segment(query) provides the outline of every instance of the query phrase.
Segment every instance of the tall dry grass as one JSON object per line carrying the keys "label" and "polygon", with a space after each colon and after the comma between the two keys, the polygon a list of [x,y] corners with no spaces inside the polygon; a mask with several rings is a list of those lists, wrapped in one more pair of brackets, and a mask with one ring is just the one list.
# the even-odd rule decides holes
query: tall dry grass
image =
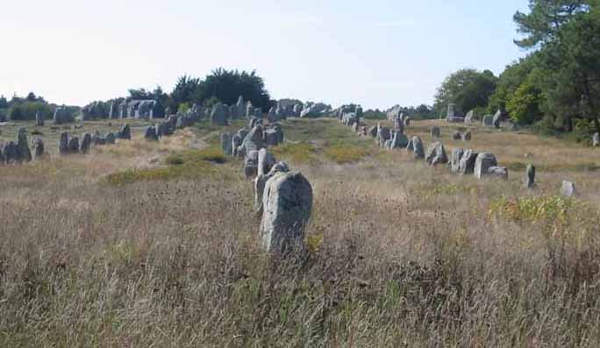
{"label": "tall dry grass", "polygon": [[[553,197],[563,176],[577,175],[577,185],[589,188],[596,179],[588,172],[541,172],[537,190],[523,190],[519,173],[511,173],[511,181],[483,181],[450,175],[445,168],[430,168],[401,152],[383,153],[352,164],[326,162],[326,142],[318,142],[319,163],[294,163],[312,182],[315,200],[312,220],[308,230],[309,255],[297,259],[269,257],[259,247],[257,233],[259,218],[253,214],[251,184],[243,178],[238,160],[208,164],[231,175],[142,181],[116,186],[105,183],[103,170],[85,175],[82,159],[68,158],[14,168],[0,168],[0,346],[411,346],[597,346],[600,340],[598,268],[600,246],[598,224],[600,216],[594,194],[586,193],[572,201]],[[103,152],[95,158],[101,168],[111,157]],[[179,149],[159,154],[161,167],[167,155],[179,153]],[[370,139],[363,145],[371,151],[377,151]]]}

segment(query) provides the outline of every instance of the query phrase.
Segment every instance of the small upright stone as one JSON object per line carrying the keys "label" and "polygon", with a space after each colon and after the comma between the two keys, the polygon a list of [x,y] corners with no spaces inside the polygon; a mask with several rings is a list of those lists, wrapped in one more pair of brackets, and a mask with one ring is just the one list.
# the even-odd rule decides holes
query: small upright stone
{"label": "small upright stone", "polygon": [[32,142],[33,151],[35,159],[39,159],[43,157],[44,153],[44,145],[43,140],[39,137],[35,137]]}
{"label": "small upright stone", "polygon": [[460,161],[465,151],[461,148],[457,148],[452,151],[451,155],[450,166],[452,172],[457,174],[460,170]]}
{"label": "small upright stone", "polygon": [[434,138],[439,138],[441,134],[440,128],[436,126],[435,126],[431,128],[431,136]]}
{"label": "small upright stone", "polygon": [[115,137],[114,133],[110,132],[106,135],[106,143],[109,144],[115,144],[115,141],[116,137]]}
{"label": "small upright stone", "polygon": [[465,141],[471,141],[472,135],[471,131],[468,131],[462,134],[462,140]]}
{"label": "small upright stone", "polygon": [[440,142],[434,142],[428,146],[427,150],[427,154],[425,158],[428,164],[434,166],[438,164],[444,164],[448,162],[448,160],[443,144]]}
{"label": "small upright stone", "polygon": [[227,155],[231,155],[232,151],[232,138],[230,133],[222,133],[220,137],[221,143],[221,147],[223,151],[223,153]]}
{"label": "small upright stone", "polygon": [[472,174],[474,173],[475,163],[478,156],[478,153],[474,152],[470,149],[468,149],[463,153],[459,163],[459,171],[458,169],[459,174],[463,175]]}
{"label": "small upright stone", "polygon": [[487,175],[493,177],[500,178],[506,180],[508,179],[508,169],[505,167],[495,166],[493,166],[489,168],[488,169]]}
{"label": "small upright stone", "polygon": [[257,150],[251,150],[246,153],[246,155],[244,161],[244,171],[246,178],[252,178],[256,176],[257,176],[258,170],[258,154],[259,154]]}
{"label": "small upright stone", "polygon": [[561,190],[561,195],[568,198],[575,196],[577,192],[575,188],[575,184],[573,182],[564,180],[562,183]]}
{"label": "small upright stone", "polygon": [[594,133],[592,138],[593,146],[593,147],[597,147],[600,146],[600,133],[596,132],[597,133]]}
{"label": "small upright stone", "polygon": [[80,147],[82,153],[86,154],[87,152],[88,154],[91,144],[91,142],[92,138],[90,133],[85,133],[83,136]]}
{"label": "small upright stone", "polygon": [[481,179],[485,176],[489,174],[489,168],[497,166],[497,162],[496,158],[494,154],[487,152],[478,154],[475,162],[474,173],[476,178]]}
{"label": "small upright stone", "polygon": [[412,145],[415,159],[421,159],[425,158],[424,146],[422,141],[420,137],[416,136],[415,135],[412,139]]}
{"label": "small upright stone", "polygon": [[67,132],[62,132],[64,133],[61,133],[59,144],[59,153],[62,155],[68,154],[69,152],[69,136]]}
{"label": "small upright stone", "polygon": [[459,131],[455,131],[453,134],[453,140],[461,140],[462,136],[460,132]]}
{"label": "small upright stone", "polygon": [[69,139],[68,148],[68,152],[71,153],[78,153],[79,151],[79,138],[75,136]]}
{"label": "small upright stone", "polygon": [[131,138],[131,130],[129,124],[124,124],[118,133],[118,138],[121,139],[125,139],[130,140]]}
{"label": "small upright stone", "polygon": [[157,133],[157,127],[151,125],[146,128],[144,136],[145,139],[151,141],[158,141],[159,137]]}
{"label": "small upright stone", "polygon": [[535,185],[535,179],[536,169],[534,165],[530,164],[527,166],[526,173],[526,178],[525,176],[526,183],[526,187],[529,188],[533,188]]}
{"label": "small upright stone", "polygon": [[18,132],[18,140],[17,144],[19,153],[19,160],[22,161],[28,162],[32,160],[32,157],[27,138],[27,132],[25,128],[20,128]]}

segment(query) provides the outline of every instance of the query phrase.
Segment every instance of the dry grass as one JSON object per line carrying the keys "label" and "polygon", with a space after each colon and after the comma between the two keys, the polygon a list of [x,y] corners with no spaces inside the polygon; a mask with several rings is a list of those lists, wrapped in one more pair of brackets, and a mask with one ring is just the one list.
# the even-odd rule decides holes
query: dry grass
{"label": "dry grass", "polygon": [[[281,261],[263,254],[257,243],[258,218],[252,211],[252,185],[242,177],[240,160],[213,161],[219,155],[216,149],[189,150],[199,137],[213,145],[216,130],[194,129],[180,133],[165,143],[144,143],[140,138],[91,155],[56,158],[19,167],[0,167],[0,346],[474,346],[597,346],[600,342],[599,232],[598,181],[594,172],[575,170],[573,165],[598,162],[594,150],[532,136],[474,130],[473,149],[494,151],[502,164],[522,158],[522,152],[533,152],[538,167],[560,164],[561,160],[540,151],[547,146],[570,165],[551,171],[540,170],[537,190],[523,190],[520,172],[512,172],[510,181],[483,181],[450,175],[446,168],[429,168],[402,151],[381,153],[371,139],[360,139],[332,120],[295,121],[283,124],[289,144],[306,144],[312,127],[311,153],[318,161],[300,161],[294,165],[312,181],[315,196],[314,211],[307,239],[311,251],[307,258]],[[107,186],[103,178],[123,171],[186,168],[186,174]],[[369,152],[362,160],[337,165],[326,152],[345,146]],[[573,178],[583,195],[570,201],[555,196],[561,179]],[[428,125],[417,122],[407,133],[424,135]],[[449,140],[449,129],[443,129],[443,141],[451,147],[460,145]],[[278,157],[295,162],[293,152],[279,151]],[[505,139],[522,137],[516,145],[507,144]],[[333,142],[325,134],[344,134]],[[219,173],[206,176],[205,169]],[[585,158],[571,158],[577,152]]]}

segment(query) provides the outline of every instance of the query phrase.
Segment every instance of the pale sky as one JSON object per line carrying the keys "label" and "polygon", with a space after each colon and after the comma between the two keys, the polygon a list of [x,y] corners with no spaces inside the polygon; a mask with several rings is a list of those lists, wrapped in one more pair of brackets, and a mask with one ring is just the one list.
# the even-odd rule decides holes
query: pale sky
{"label": "pale sky", "polygon": [[395,104],[412,105],[432,103],[434,92],[446,75],[463,67],[492,70],[498,75],[508,63],[526,54],[511,42],[517,35],[512,19],[515,10],[527,10],[528,0],[369,0],[305,0],[287,1],[265,0],[159,0],[1,0],[0,5],[0,28],[2,47],[0,58],[0,94],[10,97],[15,93],[24,97],[30,90],[52,102],[79,105],[126,95],[129,88],[153,88],[158,85],[171,92],[177,78],[184,74],[203,77],[217,67],[254,71],[264,78],[267,88],[273,98],[295,97],[302,100],[323,101],[335,105],[354,102],[369,108],[387,108]]}

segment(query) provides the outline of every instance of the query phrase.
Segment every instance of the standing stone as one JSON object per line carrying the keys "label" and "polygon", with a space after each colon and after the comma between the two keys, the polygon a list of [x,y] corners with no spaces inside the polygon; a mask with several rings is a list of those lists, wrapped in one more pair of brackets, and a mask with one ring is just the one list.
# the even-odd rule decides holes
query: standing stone
{"label": "standing stone", "polygon": [[131,130],[129,124],[124,124],[121,128],[117,135],[118,138],[121,139],[125,139],[130,140],[131,138]]}
{"label": "standing stone", "polygon": [[462,134],[462,140],[465,141],[470,141],[472,137],[472,135],[471,131],[468,131]]}
{"label": "standing stone", "polygon": [[457,148],[452,151],[451,155],[450,166],[452,173],[456,173],[460,172],[460,162],[463,156],[464,152],[465,151],[461,148]]}
{"label": "standing stone", "polygon": [[441,134],[440,129],[439,127],[435,126],[431,128],[431,137],[435,138],[439,138]]}
{"label": "standing stone", "polygon": [[459,131],[455,131],[453,134],[453,140],[461,140],[462,137],[460,132]]}
{"label": "standing stone", "polygon": [[265,147],[264,143],[264,139],[263,128],[261,125],[257,125],[248,133],[242,142],[242,145],[240,146],[241,154],[242,155],[246,154],[253,150],[257,151],[262,148]]}
{"label": "standing stone", "polygon": [[261,221],[260,233],[262,238],[263,246],[267,251],[282,253],[302,248],[306,226],[312,213],[313,197],[312,187],[307,179],[300,172],[277,172],[266,182],[263,195],[263,213]]}
{"label": "standing stone", "polygon": [[526,183],[526,187],[529,188],[533,188],[535,185],[535,179],[536,169],[534,165],[530,164],[527,166],[526,173],[526,178],[525,176]]}
{"label": "standing stone", "polygon": [[386,141],[389,140],[391,136],[389,128],[385,127],[382,127],[378,124],[377,138],[379,143],[380,148],[381,147],[385,147]]}
{"label": "standing stone", "polygon": [[478,154],[475,162],[474,173],[476,178],[481,179],[489,174],[489,168],[497,166],[497,162],[496,158],[494,154],[487,152]]}
{"label": "standing stone", "polygon": [[405,128],[409,127],[410,125],[411,118],[407,116],[405,117],[404,118],[404,124]]}
{"label": "standing stone", "polygon": [[244,161],[244,171],[246,178],[251,178],[256,176],[258,172],[258,151],[256,150],[251,150],[246,153],[246,155]]}
{"label": "standing stone", "polygon": [[44,117],[38,112],[37,111],[35,116],[36,120],[36,125],[39,126],[44,126]]}
{"label": "standing stone", "polygon": [[465,123],[469,123],[469,124],[473,122],[474,112],[474,110],[472,110],[468,112],[466,116],[464,121]]}
{"label": "standing stone", "polygon": [[595,134],[594,132],[592,139],[593,143],[593,147],[597,147],[600,146],[600,133],[596,132]]}
{"label": "standing stone", "polygon": [[425,158],[424,146],[422,141],[420,137],[416,136],[413,136],[412,140],[411,140],[415,159],[421,159]]}
{"label": "standing stone", "polygon": [[500,110],[499,109],[493,117],[492,122],[494,127],[498,129],[498,127],[499,129],[501,124],[502,118],[502,111]]}
{"label": "standing stone", "polygon": [[211,114],[211,123],[215,125],[219,125],[223,126],[227,125],[227,113],[226,106],[221,103],[216,103],[213,107]]}
{"label": "standing stone", "polygon": [[459,168],[458,172],[462,175],[472,174],[474,173],[475,163],[478,156],[478,153],[477,153],[470,149],[464,151],[461,157],[459,164]]}
{"label": "standing stone", "polygon": [[62,132],[64,133],[61,133],[59,144],[59,153],[62,155],[68,154],[69,152],[69,136],[67,132]]}
{"label": "standing stone", "polygon": [[409,142],[407,137],[399,130],[395,131],[394,130],[392,137],[390,141],[389,149],[392,150],[401,148],[405,148]]}
{"label": "standing stone", "polygon": [[572,197],[578,194],[575,188],[575,184],[572,182],[564,180],[562,183],[561,190],[561,195],[568,198]]}
{"label": "standing stone", "polygon": [[35,137],[32,142],[33,151],[35,160],[36,159],[40,159],[44,154],[44,145],[43,140],[39,137]]}
{"label": "standing stone", "polygon": [[223,151],[224,154],[231,155],[232,151],[232,138],[230,133],[222,133],[220,137],[221,143],[221,147]]}
{"label": "standing stone", "polygon": [[264,148],[258,151],[257,176],[258,175],[264,175],[268,173],[276,162],[276,160],[274,156]]}
{"label": "standing stone", "polygon": [[4,144],[3,150],[2,151],[5,163],[10,164],[17,163],[21,162],[18,145],[12,141],[7,142],[9,143]]}
{"label": "standing stone", "polygon": [[70,153],[78,153],[79,151],[79,138],[76,136],[69,138],[68,151]]}
{"label": "standing stone", "polygon": [[157,132],[157,128],[154,126],[148,126],[145,131],[144,137],[146,140],[153,141],[158,141],[159,136],[158,136]]}
{"label": "standing stone", "polygon": [[425,158],[428,164],[434,166],[438,164],[444,164],[448,162],[448,160],[443,144],[440,142],[434,142],[428,146],[427,150],[427,154]]}
{"label": "standing stone", "polygon": [[482,125],[486,127],[492,127],[494,124],[494,116],[492,115],[484,115],[482,119]]}
{"label": "standing stone", "polygon": [[232,146],[231,150],[232,150],[231,154],[232,156],[236,156],[239,154],[237,154],[239,146],[242,144],[242,137],[238,134],[236,133],[232,138],[231,146]]}
{"label": "standing stone", "polygon": [[19,153],[19,157],[20,161],[23,161],[28,162],[32,160],[32,155],[29,146],[27,138],[27,132],[25,128],[20,128],[18,131],[18,139],[17,144]]}
{"label": "standing stone", "polygon": [[268,146],[275,146],[279,144],[279,141],[280,137],[276,129],[268,129],[264,132],[265,144]]}
{"label": "standing stone", "polygon": [[402,115],[399,115],[395,117],[394,122],[394,126],[395,130],[401,131],[403,134],[404,130],[404,123]]}
{"label": "standing stone", "polygon": [[488,172],[487,174],[488,176],[500,178],[506,180],[508,179],[508,169],[505,167],[495,166],[491,166],[493,167],[488,168]]}
{"label": "standing stone", "polygon": [[447,107],[447,118],[450,119],[454,117],[455,117],[455,104],[453,103],[449,103]]}
{"label": "standing stone", "polygon": [[88,153],[91,145],[91,142],[92,138],[90,133],[85,133],[83,136],[80,147],[81,148],[81,152],[85,154]]}

